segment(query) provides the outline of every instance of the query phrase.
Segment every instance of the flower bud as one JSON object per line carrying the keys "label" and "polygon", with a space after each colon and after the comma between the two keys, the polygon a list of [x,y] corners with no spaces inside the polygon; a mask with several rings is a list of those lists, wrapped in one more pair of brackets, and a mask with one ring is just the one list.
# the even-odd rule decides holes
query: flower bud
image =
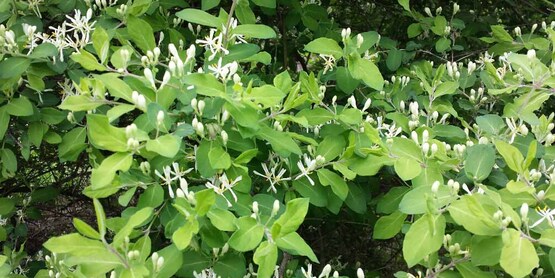
{"label": "flower bud", "polygon": [[202,114],[203,111],[206,105],[204,101],[205,100],[199,100],[198,103],[198,109],[200,114]]}
{"label": "flower bud", "polygon": [[369,98],[365,101],[365,103],[363,107],[362,111],[366,111],[371,105],[372,100]]}
{"label": "flower bud", "polygon": [[527,219],[529,208],[528,204],[527,203],[523,203],[520,209],[520,213],[522,220]]}
{"label": "flower bud", "polygon": [[433,16],[429,7],[425,7],[424,12],[425,10],[425,12],[429,17],[433,17]]}
{"label": "flower bud", "polygon": [[256,202],[255,200],[252,204],[252,209],[255,214],[258,214],[259,212],[259,208],[257,200]]}
{"label": "flower bud", "polygon": [[437,193],[439,189],[440,183],[439,181],[436,181],[432,184],[431,191],[433,194],[437,194]]}
{"label": "flower bud", "polygon": [[357,271],[357,278],[363,278],[365,277],[364,272],[361,268],[358,268]]}
{"label": "flower bud", "polygon": [[227,132],[224,130],[222,130],[221,133],[222,140],[224,145],[227,145],[228,137],[229,139]]}
{"label": "flower bud", "polygon": [[357,48],[360,48],[362,45],[364,41],[364,39],[362,35],[360,34],[358,34],[357,37]]}
{"label": "flower bud", "polygon": [[536,51],[534,49],[530,49],[529,51],[528,49],[527,56],[529,60],[530,58],[530,60],[535,58],[536,56]]}
{"label": "flower bud", "polygon": [[157,115],[157,125],[162,125],[165,117],[164,111],[160,110]]}
{"label": "flower bud", "polygon": [[460,6],[456,3],[454,3],[453,6],[453,15],[457,14],[460,9]]}
{"label": "flower bud", "polygon": [[278,200],[275,200],[273,204],[271,215],[274,216],[278,213],[280,206],[280,204]]}

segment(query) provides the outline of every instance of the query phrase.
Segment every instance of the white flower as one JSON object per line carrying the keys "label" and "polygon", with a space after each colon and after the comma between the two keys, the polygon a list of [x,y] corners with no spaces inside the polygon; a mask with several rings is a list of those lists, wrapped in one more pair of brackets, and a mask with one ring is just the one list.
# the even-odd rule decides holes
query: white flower
{"label": "white flower", "polygon": [[336,60],[335,59],[332,55],[319,54],[319,55],[324,61],[324,68],[323,72],[324,74],[328,71],[334,68]]}
{"label": "white flower", "polygon": [[210,269],[205,269],[198,273],[195,271],[193,272],[193,276],[196,278],[219,278],[222,276],[217,275],[212,268],[208,268]]}
{"label": "white flower", "polygon": [[530,226],[530,228],[533,228],[537,226],[543,222],[543,221],[548,220],[548,222],[549,226],[554,227],[555,227],[555,221],[554,217],[555,213],[555,210],[547,208],[542,209],[538,209],[537,207],[536,212],[541,216],[543,216],[541,218]]}
{"label": "white flower", "polygon": [[315,182],[309,176],[314,169],[315,171],[315,169],[317,165],[317,160],[315,159],[310,159],[307,154],[304,154],[303,158],[305,163],[303,166],[303,163],[300,159],[297,163],[298,168],[302,172],[294,179],[297,180],[303,177],[305,177],[309,180],[310,184],[314,186]]}
{"label": "white flower", "polygon": [[208,59],[209,60],[213,60],[217,53],[222,52],[227,55],[230,52],[225,48],[223,46],[223,35],[221,32],[218,36],[214,36],[216,31],[218,30],[214,29],[211,29],[209,35],[205,37],[205,40],[199,39],[198,38],[195,42],[201,46],[206,47],[210,50],[211,54]]}
{"label": "white flower", "polygon": [[225,192],[228,191],[232,194],[234,201],[237,202],[237,197],[235,193],[232,189],[236,184],[242,180],[242,176],[240,176],[235,179],[230,181],[225,173],[223,173],[217,180],[215,177],[205,184],[206,187],[212,189],[218,194],[225,198],[229,207],[233,206],[232,205],[230,201],[224,195]]}
{"label": "white flower", "polygon": [[228,78],[234,75],[237,71],[238,67],[238,63],[235,61],[231,63],[222,66],[222,59],[221,56],[216,64],[209,65],[208,68],[213,73],[216,78],[220,78],[224,81],[228,80]]}
{"label": "white flower", "polygon": [[277,188],[276,190],[275,185],[282,181],[292,180],[291,179],[291,177],[284,178],[282,177],[285,173],[286,171],[284,168],[280,169],[280,170],[276,176],[276,170],[278,165],[276,164],[269,170],[267,165],[263,163],[261,165],[264,171],[264,174],[262,174],[257,171],[253,171],[253,173],[266,179],[270,182],[270,186],[267,191],[272,191],[277,194]]}

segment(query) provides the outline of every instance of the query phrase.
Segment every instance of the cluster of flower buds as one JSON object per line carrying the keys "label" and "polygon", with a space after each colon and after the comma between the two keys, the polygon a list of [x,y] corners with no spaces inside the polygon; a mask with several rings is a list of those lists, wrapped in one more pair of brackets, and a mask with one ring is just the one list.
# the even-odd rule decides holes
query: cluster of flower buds
{"label": "cluster of flower buds", "polygon": [[456,144],[453,146],[453,150],[456,156],[461,157],[463,156],[466,149],[466,145],[460,144]]}
{"label": "cluster of flower buds", "polygon": [[410,119],[408,125],[411,130],[416,128],[420,125],[420,121],[419,116],[420,118],[420,113],[419,106],[417,102],[411,102],[409,105]]}
{"label": "cluster of flower buds", "polygon": [[194,59],[196,54],[196,48],[193,43],[186,51],[186,56],[185,61],[182,60],[179,54],[177,47],[173,44],[169,44],[168,48],[171,55],[169,58],[168,68],[172,75],[172,76],[176,76],[180,77],[189,73],[185,69],[186,65],[190,63],[194,63]]}
{"label": "cluster of flower buds", "polygon": [[140,146],[140,142],[136,139],[137,127],[134,123],[129,125],[128,125],[125,130],[127,139],[127,148],[132,151],[134,152],[138,151],[138,150]]}
{"label": "cluster of flower buds", "polygon": [[197,135],[204,137],[205,133],[205,129],[203,123],[198,120],[197,117],[194,117],[191,124]]}
{"label": "cluster of flower buds", "polygon": [[136,107],[141,110],[146,111],[146,98],[141,94],[136,91],[133,91],[132,94],[132,100]]}
{"label": "cluster of flower buds", "polygon": [[460,186],[459,182],[452,180],[454,179],[449,179],[447,183],[447,187],[449,188],[452,195],[454,195],[458,193],[460,188]]}
{"label": "cluster of flower buds", "polygon": [[2,51],[11,52],[16,52],[17,50],[17,45],[16,41],[15,34],[12,30],[8,30],[3,24],[0,24],[0,48]]}
{"label": "cluster of flower buds", "polygon": [[473,104],[477,104],[482,103],[488,100],[489,99],[485,96],[484,95],[484,89],[485,88],[481,87],[477,89],[479,90],[471,89],[470,92],[469,97],[469,101],[473,103]]}
{"label": "cluster of flower buds", "polygon": [[164,264],[164,257],[159,255],[157,252],[155,252],[151,255],[151,259],[153,266],[153,272],[155,273],[159,272],[162,268]]}
{"label": "cluster of flower buds", "polygon": [[213,248],[212,251],[213,256],[216,258],[220,257],[226,254],[229,250],[229,244],[227,243],[226,242],[222,248]]}
{"label": "cluster of flower buds", "polygon": [[450,77],[453,78],[458,79],[460,78],[459,65],[458,66],[457,62],[447,62],[446,65],[447,72]]}
{"label": "cluster of flower buds", "polygon": [[477,66],[476,62],[470,61],[467,66],[467,74],[470,75],[476,70]]}
{"label": "cluster of flower buds", "polygon": [[283,127],[280,122],[276,120],[273,125],[274,129],[281,132],[282,130],[283,132]]}
{"label": "cluster of flower buds", "polygon": [[457,3],[453,3],[453,15],[457,14],[459,12],[460,8],[460,7]]}
{"label": "cluster of flower buds", "polygon": [[204,109],[206,105],[205,101],[203,100],[198,100],[195,98],[193,98],[190,103],[192,108],[193,108],[195,114],[199,115],[197,116],[202,116],[203,114]]}
{"label": "cluster of flower buds", "polygon": [[146,68],[147,67],[156,66],[158,63],[161,52],[159,47],[156,47],[152,50],[148,50],[146,54],[146,55],[141,57],[141,62],[142,66]]}
{"label": "cluster of flower buds", "polygon": [[139,251],[137,250],[131,250],[127,252],[127,257],[129,260],[133,260],[141,258],[139,257],[141,256]]}
{"label": "cluster of flower buds", "polygon": [[505,229],[509,226],[512,221],[512,219],[510,216],[504,217],[504,213],[500,210],[497,210],[493,215],[494,220],[498,222],[500,226],[500,229]]}
{"label": "cluster of flower buds", "polygon": [[341,34],[341,35],[343,42],[346,42],[350,37],[351,33],[351,29],[349,28],[344,28],[346,29],[342,29]]}
{"label": "cluster of flower buds", "polygon": [[118,16],[123,17],[125,17],[126,13],[127,13],[128,7],[126,4],[121,4],[117,9],[116,7],[116,12]]}
{"label": "cluster of flower buds", "polygon": [[532,169],[528,171],[529,181],[533,183],[537,182],[541,179],[542,175],[542,173],[536,169]]}

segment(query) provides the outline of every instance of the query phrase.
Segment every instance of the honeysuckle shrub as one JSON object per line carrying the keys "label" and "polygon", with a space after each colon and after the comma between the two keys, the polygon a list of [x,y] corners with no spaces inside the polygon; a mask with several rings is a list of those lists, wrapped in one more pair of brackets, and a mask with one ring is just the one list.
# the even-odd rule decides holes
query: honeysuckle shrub
{"label": "honeysuckle shrub", "polygon": [[[509,30],[501,25],[491,25],[482,37],[464,37],[468,13],[456,4],[435,9],[412,7],[407,0],[397,1],[403,16],[412,20],[402,45],[372,30],[357,30],[337,25],[323,3],[267,0],[189,3],[185,1],[98,1],[5,1],[0,4],[0,90],[1,177],[6,194],[0,200],[0,240],[4,246],[0,261],[0,275],[11,277],[173,277],[339,277],[340,267],[322,262],[297,230],[313,211],[334,216],[345,210],[361,215],[361,219],[378,217],[371,235],[374,240],[402,239],[402,255],[406,266],[401,266],[395,277],[493,277],[507,275],[515,277],[552,275],[555,264],[555,165],[553,109],[555,23],[541,23]],[[73,218],[74,232],[49,238],[37,254],[26,253],[27,219],[40,218],[41,205],[58,197],[66,184],[42,186],[58,178],[52,171],[26,181],[25,163],[46,149],[56,153],[56,165],[87,164],[73,175],[89,177],[80,195],[93,204],[96,222]],[[362,277],[381,274],[363,266],[343,275]],[[306,42],[290,56],[287,41]],[[278,14],[287,17],[285,26],[278,26],[272,19]],[[472,41],[486,48],[472,54]],[[374,182],[387,180],[376,193]],[[455,60],[453,56],[471,52]]]}

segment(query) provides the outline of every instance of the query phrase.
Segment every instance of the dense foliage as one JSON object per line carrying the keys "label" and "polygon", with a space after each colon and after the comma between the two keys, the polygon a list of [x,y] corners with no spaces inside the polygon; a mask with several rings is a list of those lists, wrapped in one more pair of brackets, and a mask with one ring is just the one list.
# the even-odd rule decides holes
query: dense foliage
{"label": "dense foliage", "polygon": [[[372,2],[362,1],[236,0],[227,1],[119,0],[17,0],[0,2],[0,232],[0,277],[320,277],[436,277],[546,276],[555,274],[555,147],[553,99],[555,84],[555,22],[549,22],[554,4],[546,0],[519,6],[511,1],[466,1],[460,4],[437,1],[431,8],[405,0]],[[362,258],[364,237],[383,250],[372,254],[391,259]],[[313,231],[325,232],[317,241],[310,238]],[[338,249],[336,236],[349,239]],[[349,223],[362,228],[338,229]]]}

